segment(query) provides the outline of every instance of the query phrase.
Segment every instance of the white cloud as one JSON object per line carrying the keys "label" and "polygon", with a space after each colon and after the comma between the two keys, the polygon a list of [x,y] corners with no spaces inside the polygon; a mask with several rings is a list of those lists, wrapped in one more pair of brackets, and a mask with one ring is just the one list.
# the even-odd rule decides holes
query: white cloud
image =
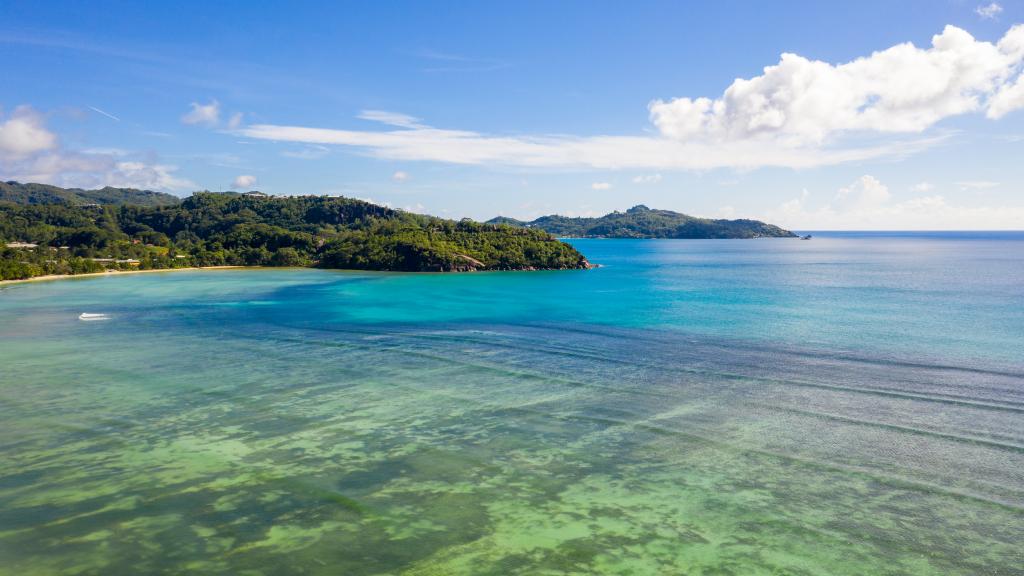
{"label": "white cloud", "polygon": [[84,150],[67,150],[62,148],[56,135],[47,128],[44,116],[28,106],[21,106],[13,111],[7,120],[0,122],[0,179],[50,184],[68,187],[92,188],[105,186],[126,187],[160,190],[183,190],[194,187],[193,182],[175,175],[176,167],[152,161],[133,158],[131,152],[115,148],[95,148]]}
{"label": "white cloud", "polygon": [[[719,98],[679,98],[667,101],[656,100],[649,105],[651,120],[667,138],[690,141],[695,139],[718,142],[765,140],[788,146],[819,145],[834,137],[852,133],[920,133],[945,118],[989,108],[992,96],[1017,74],[1024,55],[1024,25],[1012,27],[998,44],[976,40],[968,32],[950,25],[932,39],[932,46],[923,50],[907,42],[837,66],[786,52],[777,65],[765,67],[763,75],[749,79],[736,79]],[[1008,102],[996,111],[1002,114],[1016,106],[1016,102]]]}
{"label": "white cloud", "polygon": [[4,164],[0,169],[0,179],[49,184],[67,187],[94,188],[106,186],[124,187],[169,191],[187,190],[196,186],[190,180],[176,176],[176,166],[133,160],[124,160],[109,154],[57,150],[36,155],[17,162]]}
{"label": "white cloud", "polygon": [[974,180],[972,181],[960,181],[956,183],[963,190],[977,190],[993,188],[999,186],[999,182],[984,180]]}
{"label": "white cloud", "polygon": [[29,106],[16,107],[5,121],[0,115],[0,158],[18,159],[23,158],[35,153],[56,148],[58,143],[57,137],[45,127],[45,120],[43,116]]}
{"label": "white cloud", "polygon": [[114,169],[107,172],[102,178],[102,185],[107,186],[163,190],[184,190],[195,186],[187,179],[177,177],[173,173],[177,167],[169,165],[151,164],[139,161],[124,161],[115,163]]}
{"label": "white cloud", "polygon": [[658,173],[654,174],[642,175],[635,176],[632,180],[633,183],[643,184],[646,183],[659,183],[662,179],[662,175]]}
{"label": "white cloud", "polygon": [[407,128],[419,128],[424,127],[419,123],[419,119],[412,116],[400,113],[378,110],[364,110],[356,117],[366,120],[380,123],[392,126]]}
{"label": "white cloud", "polygon": [[257,180],[256,176],[250,175],[239,175],[234,179],[233,183],[233,187],[242,189],[246,189],[250,188],[256,184]]}
{"label": "white cloud", "polygon": [[191,111],[185,114],[181,117],[181,121],[186,124],[195,125],[204,125],[210,127],[216,126],[220,120],[220,104],[217,100],[213,100],[207,104],[200,104],[196,102],[190,103]]}
{"label": "white cloud", "polygon": [[1003,10],[1002,6],[996,2],[992,2],[987,5],[979,5],[975,10],[976,14],[977,14],[984,19],[992,19],[999,15]]}
{"label": "white cloud", "polygon": [[1015,110],[1024,107],[1024,75],[1018,77],[1015,83],[1005,85],[990,99],[986,115],[989,119],[998,119]]}
{"label": "white cloud", "polygon": [[612,188],[612,184],[607,182],[595,182],[591,184],[591,189],[596,190],[608,190]]}
{"label": "white cloud", "polygon": [[810,195],[805,189],[800,197],[792,199],[763,215],[762,219],[787,228],[799,230],[924,230],[957,229],[981,230],[1024,229],[1024,206],[965,206],[948,203],[943,196],[937,195],[916,197],[903,201],[892,201],[887,188],[875,178],[865,175],[849,186],[842,188],[832,201],[814,209],[809,206]]}
{"label": "white cloud", "polygon": [[241,126],[244,115],[240,112],[232,114],[227,123],[227,128],[230,130],[234,130]]}
{"label": "white cloud", "polygon": [[869,175],[865,175],[846,187],[840,188],[835,198],[835,203],[844,210],[861,210],[874,207],[888,202],[891,196],[887,187],[874,177]]}
{"label": "white cloud", "polygon": [[660,170],[704,170],[723,167],[745,169],[767,166],[803,168],[861,161],[880,157],[897,158],[940,144],[949,134],[925,132],[943,119],[962,114],[984,112],[993,120],[1024,106],[1024,24],[1012,27],[998,43],[979,41],[963,30],[949,25],[924,49],[907,42],[846,63],[833,64],[784,53],[778,65],[768,66],[759,77],[735,80],[721,96],[656,100],[649,104],[649,117],[659,133],[639,136],[493,135],[472,131],[430,127],[409,115],[377,110],[363,111],[359,117],[392,127],[376,131],[261,124],[244,127],[236,134],[255,139],[353,147],[373,157],[458,164],[564,168]]}
{"label": "white cloud", "polygon": [[590,137],[555,136],[491,136],[469,131],[440,129],[427,127],[376,132],[262,124],[247,126],[236,133],[254,139],[327,145],[346,145],[364,150],[371,156],[394,160],[416,160],[468,165],[496,165],[538,167],[572,167],[606,169],[647,169],[700,170],[719,167],[753,168],[764,166],[803,168],[864,160],[879,157],[901,157],[941,143],[946,137],[939,136],[845,149],[776,146],[754,141],[716,144],[682,142],[659,137],[602,136]]}
{"label": "white cloud", "polygon": [[932,184],[926,181],[923,181],[916,184],[911,187],[911,191],[921,193],[927,192],[933,189],[934,187]]}
{"label": "white cloud", "polygon": [[403,182],[409,179],[409,174],[403,171],[397,171],[392,175],[391,179],[396,182]]}

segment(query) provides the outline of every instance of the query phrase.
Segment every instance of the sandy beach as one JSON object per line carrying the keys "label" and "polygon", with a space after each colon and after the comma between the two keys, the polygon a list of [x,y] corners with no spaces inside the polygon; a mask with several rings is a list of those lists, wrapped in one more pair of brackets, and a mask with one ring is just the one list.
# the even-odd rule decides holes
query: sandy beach
{"label": "sandy beach", "polygon": [[45,275],[26,279],[12,280],[0,280],[0,286],[23,283],[71,279],[94,277],[99,277],[129,275],[152,273],[188,271],[213,270],[245,268],[245,266],[212,266],[210,267],[195,267],[141,270],[116,271],[110,271],[69,275]]}

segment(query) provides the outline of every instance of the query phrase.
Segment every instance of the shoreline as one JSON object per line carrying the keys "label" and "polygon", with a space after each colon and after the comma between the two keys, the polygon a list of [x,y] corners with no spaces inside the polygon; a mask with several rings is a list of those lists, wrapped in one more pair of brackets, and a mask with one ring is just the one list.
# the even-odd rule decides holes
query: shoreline
{"label": "shoreline", "polygon": [[26,279],[6,280],[0,280],[0,286],[5,286],[14,284],[36,282],[63,280],[67,279],[105,277],[166,272],[191,271],[214,270],[250,268],[246,266],[224,265],[226,266],[193,267],[119,271],[121,270],[78,274],[48,275],[38,276]]}

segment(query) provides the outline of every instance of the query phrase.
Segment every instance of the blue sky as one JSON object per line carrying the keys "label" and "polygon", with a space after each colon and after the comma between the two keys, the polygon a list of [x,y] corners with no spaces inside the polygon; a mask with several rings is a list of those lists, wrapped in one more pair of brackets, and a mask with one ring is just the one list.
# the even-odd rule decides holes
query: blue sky
{"label": "blue sky", "polygon": [[27,2],[0,0],[0,178],[83,186],[132,185],[186,194],[195,189],[257,189],[276,194],[343,194],[442,216],[484,219],[500,214],[530,219],[546,213],[600,214],[640,203],[704,216],[765,218],[793,228],[1024,229],[1023,163],[1024,135],[1024,27],[1024,6],[1019,2],[628,2],[545,2],[203,3]]}

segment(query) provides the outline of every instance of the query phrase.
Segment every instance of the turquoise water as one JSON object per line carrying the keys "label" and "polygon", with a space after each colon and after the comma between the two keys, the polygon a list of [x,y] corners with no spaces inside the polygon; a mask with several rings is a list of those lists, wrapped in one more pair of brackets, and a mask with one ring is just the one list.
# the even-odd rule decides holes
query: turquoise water
{"label": "turquoise water", "polygon": [[[0,574],[867,574],[1024,574],[1024,234],[815,234],[814,240],[690,241],[573,240],[601,268],[588,271],[422,275],[296,270],[231,270],[163,273],[15,285],[0,288]],[[107,321],[79,322],[80,312],[107,313]]]}

